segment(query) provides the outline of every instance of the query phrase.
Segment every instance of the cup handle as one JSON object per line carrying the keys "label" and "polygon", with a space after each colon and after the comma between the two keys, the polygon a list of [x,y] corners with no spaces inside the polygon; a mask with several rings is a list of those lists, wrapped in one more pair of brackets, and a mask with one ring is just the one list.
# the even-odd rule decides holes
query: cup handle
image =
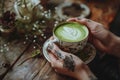
{"label": "cup handle", "polygon": [[59,41],[55,38],[53,40],[49,39],[51,40],[47,43],[49,44],[54,43]]}
{"label": "cup handle", "polygon": [[58,42],[58,40],[54,38],[55,39],[50,41],[51,43]]}

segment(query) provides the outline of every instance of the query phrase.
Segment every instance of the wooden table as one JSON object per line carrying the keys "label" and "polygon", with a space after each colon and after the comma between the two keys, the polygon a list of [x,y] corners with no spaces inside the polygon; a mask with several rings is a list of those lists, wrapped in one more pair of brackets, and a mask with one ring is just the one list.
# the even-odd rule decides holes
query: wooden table
{"label": "wooden table", "polygon": [[[2,38],[2,35],[0,38],[0,56],[0,67],[2,66],[2,70],[1,68],[0,70],[1,76],[0,75],[0,80],[73,80],[72,78],[65,76],[59,74],[55,72],[54,71],[51,67],[47,60],[45,59],[43,55],[39,56],[41,57],[31,58],[33,52],[34,51],[40,48],[38,46],[37,48],[33,47],[37,44],[31,42],[27,42],[25,43],[23,39],[17,39],[10,41],[6,41],[7,39]],[[117,3],[105,2],[107,3],[102,2],[98,3],[99,2],[88,2],[82,1],[90,7],[91,11],[91,16],[89,18],[96,21],[100,22],[105,25],[105,27],[109,29],[109,25],[114,18],[116,14],[118,5]],[[3,63],[4,62],[7,66],[8,67],[3,67],[2,65]],[[3,46],[4,47],[7,46],[7,48],[5,48],[5,51],[2,51]],[[41,53],[42,55],[42,51]],[[27,59],[29,60],[26,60]]]}

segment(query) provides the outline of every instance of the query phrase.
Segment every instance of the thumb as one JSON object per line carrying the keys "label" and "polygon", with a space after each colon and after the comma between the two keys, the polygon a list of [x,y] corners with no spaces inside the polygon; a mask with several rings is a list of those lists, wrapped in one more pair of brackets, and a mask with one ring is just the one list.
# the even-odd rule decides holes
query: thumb
{"label": "thumb", "polygon": [[58,59],[51,53],[49,54],[51,66],[56,69],[58,69],[62,67],[63,66],[62,62]]}
{"label": "thumb", "polygon": [[93,43],[96,48],[104,52],[108,52],[108,50],[104,44],[101,43],[103,42],[98,41],[100,40],[94,39]]}

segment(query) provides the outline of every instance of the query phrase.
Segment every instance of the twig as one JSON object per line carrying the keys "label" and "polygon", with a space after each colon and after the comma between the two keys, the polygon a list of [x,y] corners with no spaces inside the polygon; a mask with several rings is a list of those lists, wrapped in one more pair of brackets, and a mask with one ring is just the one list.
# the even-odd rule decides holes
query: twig
{"label": "twig", "polygon": [[6,0],[2,0],[1,2],[2,6],[1,9],[2,7],[1,12],[2,10],[2,16],[4,12],[4,1]]}
{"label": "twig", "polygon": [[41,53],[40,51],[36,50],[34,51],[33,51],[32,55],[24,60],[19,64],[17,65],[20,66],[21,65],[30,59],[38,57]]}

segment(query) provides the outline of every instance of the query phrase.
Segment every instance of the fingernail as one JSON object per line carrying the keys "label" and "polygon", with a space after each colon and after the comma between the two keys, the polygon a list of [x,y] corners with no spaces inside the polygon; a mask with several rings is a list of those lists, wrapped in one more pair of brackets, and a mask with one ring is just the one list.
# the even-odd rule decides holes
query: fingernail
{"label": "fingernail", "polygon": [[51,67],[54,67],[53,63],[52,65],[51,63]]}
{"label": "fingernail", "polygon": [[51,50],[48,46],[47,51],[50,52],[51,52]]}
{"label": "fingernail", "polygon": [[50,50],[51,50],[55,47],[50,44],[48,46],[49,51]]}
{"label": "fingernail", "polygon": [[92,21],[88,19],[87,22],[88,22]]}
{"label": "fingernail", "polygon": [[56,68],[55,71],[56,72],[57,72]]}
{"label": "fingernail", "polygon": [[83,19],[81,17],[77,17],[78,21],[79,20]]}

